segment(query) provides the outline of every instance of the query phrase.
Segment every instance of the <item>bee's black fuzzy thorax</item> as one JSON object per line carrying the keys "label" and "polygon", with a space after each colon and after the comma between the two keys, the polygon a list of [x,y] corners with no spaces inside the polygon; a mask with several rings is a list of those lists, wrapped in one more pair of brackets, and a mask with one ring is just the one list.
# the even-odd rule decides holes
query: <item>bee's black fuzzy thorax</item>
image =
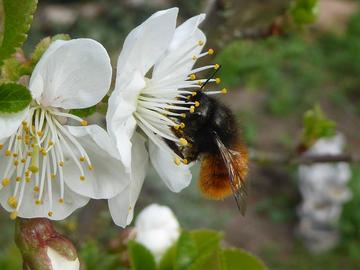
{"label": "bee's black fuzzy thorax", "polygon": [[199,91],[194,98],[200,103],[200,106],[196,109],[194,113],[189,113],[187,114],[184,122],[185,126],[184,132],[186,136],[197,148],[198,154],[203,153],[208,153],[213,154],[218,153],[219,150],[215,140],[215,133],[219,137],[226,147],[231,147],[236,142],[237,134],[237,127],[235,119],[230,109],[215,99]]}

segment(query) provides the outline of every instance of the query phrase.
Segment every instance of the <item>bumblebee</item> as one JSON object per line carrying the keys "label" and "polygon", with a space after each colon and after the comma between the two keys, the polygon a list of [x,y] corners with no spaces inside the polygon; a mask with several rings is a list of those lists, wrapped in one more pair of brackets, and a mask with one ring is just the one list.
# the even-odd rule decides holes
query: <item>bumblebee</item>
{"label": "bumblebee", "polygon": [[169,141],[167,143],[171,149],[187,163],[200,159],[201,161],[201,166],[198,184],[201,191],[207,198],[218,200],[222,199],[232,194],[241,213],[245,215],[246,206],[247,184],[245,179],[248,172],[248,154],[245,146],[241,139],[234,115],[231,110],[217,100],[206,93],[203,87],[188,99],[197,106],[195,111],[186,113],[183,122],[183,128],[179,129],[173,128],[173,133],[180,137],[185,138],[189,143],[185,146],[180,146]]}

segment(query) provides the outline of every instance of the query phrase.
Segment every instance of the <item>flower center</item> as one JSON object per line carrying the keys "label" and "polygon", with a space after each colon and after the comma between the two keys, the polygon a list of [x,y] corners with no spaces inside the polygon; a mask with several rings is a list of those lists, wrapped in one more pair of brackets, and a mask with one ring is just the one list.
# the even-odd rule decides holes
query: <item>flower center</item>
{"label": "flower center", "polygon": [[181,147],[192,147],[182,135],[181,130],[185,128],[184,118],[190,113],[194,113],[201,104],[194,98],[199,90],[207,94],[218,94],[228,92],[225,88],[219,91],[205,91],[204,84],[211,83],[220,84],[221,78],[198,79],[197,74],[203,71],[214,69],[217,70],[221,67],[217,64],[196,68],[185,74],[175,72],[183,65],[193,64],[200,58],[205,56],[214,54],[214,50],[210,48],[207,52],[194,54],[194,51],[198,51],[205,43],[201,40],[196,44],[179,57],[175,63],[166,67],[169,75],[162,78],[148,79],[146,87],[141,92],[138,98],[137,109],[134,115],[137,121],[138,125],[149,138],[159,147],[173,155],[175,164],[180,165],[181,163],[188,164],[187,160],[182,158],[172,150],[163,140],[169,141]]}
{"label": "flower center", "polygon": [[81,163],[85,163],[90,171],[93,167],[85,150],[76,139],[61,123],[61,119],[72,119],[84,126],[88,125],[86,121],[74,115],[62,112],[52,108],[44,108],[40,106],[35,106],[30,109],[26,118],[19,127],[16,133],[9,138],[5,144],[0,144],[0,150],[4,149],[5,161],[6,163],[0,188],[11,188],[12,194],[8,199],[8,205],[15,210],[11,214],[11,218],[15,219],[23,201],[25,189],[29,187],[31,182],[33,182],[33,198],[36,205],[42,205],[47,190],[49,209],[48,215],[50,218],[53,214],[53,181],[59,181],[60,189],[58,196],[58,203],[62,204],[65,203],[64,175],[63,170],[65,164],[64,153],[69,154],[76,164],[80,172],[80,180],[85,180],[84,165]]}

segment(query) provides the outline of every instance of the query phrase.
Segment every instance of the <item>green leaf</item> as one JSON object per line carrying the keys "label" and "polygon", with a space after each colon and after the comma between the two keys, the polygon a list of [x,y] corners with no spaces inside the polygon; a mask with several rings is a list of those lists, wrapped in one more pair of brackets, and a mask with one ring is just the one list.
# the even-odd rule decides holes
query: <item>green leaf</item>
{"label": "green leaf", "polygon": [[91,115],[96,112],[96,105],[94,106],[82,109],[74,109],[70,110],[70,112],[69,113],[80,117],[83,118],[87,117]]}
{"label": "green leaf", "polygon": [[222,251],[222,270],[236,270],[234,269],[243,270],[264,270],[268,269],[265,266],[258,258],[251,254],[245,251],[238,249],[226,249]]}
{"label": "green leaf", "polygon": [[3,36],[1,45],[0,50],[0,66],[3,61],[11,56],[15,52],[17,48],[21,47],[27,36],[26,34],[30,28],[31,23],[33,18],[33,13],[35,12],[37,4],[37,0],[23,0],[19,1],[9,0],[2,0],[3,10],[4,14],[3,19]]}
{"label": "green leaf", "polygon": [[21,85],[13,83],[8,83],[10,84],[6,84],[0,85],[0,112],[5,113],[15,113],[20,111],[26,108],[30,103],[32,101],[32,97],[29,90],[25,87]]}
{"label": "green leaf", "polygon": [[195,240],[193,239],[192,235],[188,232],[184,231],[180,236],[177,243],[176,247],[176,251],[174,269],[177,270],[183,270],[188,269],[188,268],[196,259],[198,255],[198,251]]}
{"label": "green leaf", "polygon": [[140,244],[134,241],[130,241],[128,244],[128,248],[131,266],[131,270],[156,270],[156,263],[154,257],[150,251],[147,248]]}
{"label": "green leaf", "polygon": [[317,9],[318,5],[317,0],[296,0],[290,12],[295,22],[300,25],[308,24],[313,23],[316,21],[317,15]]}

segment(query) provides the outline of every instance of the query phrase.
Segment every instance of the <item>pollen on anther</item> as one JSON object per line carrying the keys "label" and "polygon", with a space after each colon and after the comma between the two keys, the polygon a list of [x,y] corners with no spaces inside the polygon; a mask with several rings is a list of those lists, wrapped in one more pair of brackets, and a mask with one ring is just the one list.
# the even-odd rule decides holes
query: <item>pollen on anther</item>
{"label": "pollen on anther", "polygon": [[221,91],[222,94],[227,94],[228,90],[225,88],[224,87]]}
{"label": "pollen on anther", "polygon": [[194,103],[195,107],[199,107],[200,106],[200,102],[199,101],[195,101]]}
{"label": "pollen on anther", "polygon": [[80,178],[81,181],[84,181],[86,179],[84,175],[81,175]]}
{"label": "pollen on anther", "polygon": [[204,41],[200,40],[198,42],[199,47],[200,46],[204,45]]}
{"label": "pollen on anther", "polygon": [[13,162],[14,166],[18,166],[19,165],[19,161],[18,160],[14,160],[14,164]]}
{"label": "pollen on anther", "polygon": [[195,111],[195,106],[191,106],[190,109],[190,113],[194,113]]}
{"label": "pollen on anther", "polygon": [[1,183],[2,183],[2,186],[5,187],[9,185],[10,183],[10,179],[8,178],[4,178]]}
{"label": "pollen on anther", "polygon": [[41,205],[42,203],[42,201],[38,199],[36,200],[35,201],[36,206],[37,205]]}
{"label": "pollen on anther", "polygon": [[214,49],[210,48],[208,51],[209,56],[210,55],[213,55],[215,53]]}
{"label": "pollen on anther", "polygon": [[182,160],[183,164],[187,165],[189,163],[187,159],[184,159]]}
{"label": "pollen on anther", "polygon": [[65,203],[64,202],[64,198],[61,198],[57,201],[61,204]]}
{"label": "pollen on anther", "polygon": [[89,165],[88,168],[90,171],[94,169],[94,166],[93,165]]}
{"label": "pollen on anther", "polygon": [[49,142],[49,146],[55,145],[54,144],[54,142],[50,140]]}
{"label": "pollen on anther", "polygon": [[34,190],[33,188],[34,192],[39,192],[40,189],[39,186],[34,186]]}
{"label": "pollen on anther", "polygon": [[216,84],[220,84],[221,82],[221,78],[216,78],[215,80]]}
{"label": "pollen on anther", "polygon": [[195,62],[197,59],[198,58],[194,55],[193,54],[192,58]]}
{"label": "pollen on anther", "polygon": [[174,160],[175,164],[179,166],[181,163],[181,161],[179,157],[176,157]]}
{"label": "pollen on anther", "polygon": [[191,74],[189,77],[190,80],[195,80],[196,79],[196,75],[195,74]]}
{"label": "pollen on anther", "polygon": [[78,159],[82,162],[86,161],[85,160],[85,157],[83,156],[82,156]]}
{"label": "pollen on anther", "polygon": [[48,214],[49,217],[52,217],[53,216],[53,212],[51,211],[49,211]]}
{"label": "pollen on anther", "polygon": [[191,94],[194,98],[196,96],[197,92],[191,92]]}
{"label": "pollen on anther", "polygon": [[16,182],[20,182],[21,181],[21,177],[19,176],[16,177]]}
{"label": "pollen on anther", "polygon": [[181,113],[180,115],[182,118],[186,118],[186,114],[185,113]]}
{"label": "pollen on anther", "polygon": [[185,127],[185,123],[181,122],[183,123],[180,123],[180,128],[184,129]]}
{"label": "pollen on anther", "polygon": [[42,132],[44,131],[37,131],[37,135],[40,137],[42,137],[44,133]]}
{"label": "pollen on anther", "polygon": [[22,160],[21,158],[21,163],[23,163],[23,165],[26,161],[27,160],[23,158]]}
{"label": "pollen on anther", "polygon": [[55,173],[51,173],[50,177],[51,175],[51,179],[55,179],[56,178],[56,174]]}
{"label": "pollen on anther", "polygon": [[32,173],[36,173],[40,170],[39,169],[36,165],[32,165],[30,166],[29,166],[28,170],[32,172]]}
{"label": "pollen on anther", "polygon": [[17,217],[17,212],[15,211],[10,214],[10,218],[11,220],[15,220]]}
{"label": "pollen on anther", "polygon": [[79,123],[83,126],[87,126],[88,124],[89,123],[85,120],[83,120]]}
{"label": "pollen on anther", "polygon": [[59,164],[60,167],[63,167],[64,165],[64,161],[60,161]]}
{"label": "pollen on anther", "polygon": [[11,151],[10,150],[6,150],[5,152],[5,156],[11,156]]}
{"label": "pollen on anther", "polygon": [[12,196],[10,196],[7,201],[8,205],[13,208],[16,208],[17,206],[17,201],[16,197]]}
{"label": "pollen on anther", "polygon": [[176,124],[175,126],[174,124],[174,129],[177,130],[180,128],[180,125]]}
{"label": "pollen on anther", "polygon": [[184,138],[180,138],[179,141],[180,144],[184,146],[188,145],[188,141]]}
{"label": "pollen on anther", "polygon": [[216,70],[220,68],[220,65],[219,64],[215,64],[214,67],[215,71]]}

